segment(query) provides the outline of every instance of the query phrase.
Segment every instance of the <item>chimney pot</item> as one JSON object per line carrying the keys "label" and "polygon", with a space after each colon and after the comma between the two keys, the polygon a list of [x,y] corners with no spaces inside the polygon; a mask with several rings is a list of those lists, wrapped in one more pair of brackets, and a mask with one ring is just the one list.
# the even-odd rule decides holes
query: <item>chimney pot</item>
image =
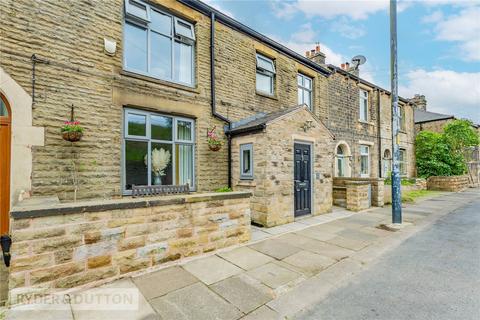
{"label": "chimney pot", "polygon": [[345,63],[342,63],[341,66],[342,69],[345,70]]}
{"label": "chimney pot", "polygon": [[348,70],[350,65],[349,62],[346,62],[345,64],[346,70]]}
{"label": "chimney pot", "polygon": [[306,54],[305,52],[306,57],[310,57],[310,51],[306,51]]}
{"label": "chimney pot", "polygon": [[316,52],[320,52],[320,45],[316,45],[316,49],[315,47]]}
{"label": "chimney pot", "polygon": [[315,50],[313,49],[310,51],[313,57],[314,53],[315,55]]}

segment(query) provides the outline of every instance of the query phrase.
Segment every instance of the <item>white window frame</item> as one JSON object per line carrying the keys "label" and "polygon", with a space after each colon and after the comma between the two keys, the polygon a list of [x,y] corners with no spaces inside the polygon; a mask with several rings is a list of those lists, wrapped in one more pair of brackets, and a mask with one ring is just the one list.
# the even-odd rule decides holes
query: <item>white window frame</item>
{"label": "white window frame", "polygon": [[[407,168],[407,153],[406,149],[402,148],[399,148],[399,172],[400,176],[407,176],[408,171]],[[402,164],[404,169],[402,173]],[[402,156],[403,153],[403,158]]]}
{"label": "white window frame", "polygon": [[[150,22],[150,12],[147,4],[144,3],[140,1],[134,0],[125,0],[124,2],[125,6],[125,10],[126,16],[128,16],[133,19],[138,19],[142,22],[146,22],[146,23]],[[146,17],[145,18],[135,13],[135,6],[139,7],[143,7],[145,10]]]}
{"label": "white window frame", "polygon": [[368,90],[360,89],[359,92],[359,121],[364,122],[368,122],[369,120],[369,92]]}
{"label": "white window frame", "polygon": [[[359,149],[360,159],[360,177],[369,177],[370,175],[370,146],[368,145],[360,145]],[[367,171],[366,173],[362,173],[362,157],[365,157],[363,156],[367,156]],[[366,152],[365,152],[361,149],[366,148]]]}
{"label": "white window frame", "polygon": [[[299,105],[301,104],[305,104],[305,92],[309,92],[310,94],[309,104],[307,104],[310,110],[313,110],[313,78],[312,78],[301,73],[297,73],[297,80],[298,90],[303,92],[302,93],[302,101],[298,101]],[[311,80],[310,81],[310,88],[306,87],[304,83],[305,83],[305,79]],[[303,84],[298,84],[299,77],[300,78],[302,79],[301,83]]]}
{"label": "white window frame", "polygon": [[[129,108],[124,108],[123,116],[124,116],[123,126],[122,149],[122,191],[123,195],[131,195],[132,191],[126,189],[126,165],[125,161],[126,151],[126,141],[133,141],[148,142],[147,153],[151,155],[151,146],[152,142],[172,145],[172,153],[171,157],[172,167],[172,185],[176,185],[176,154],[175,145],[191,145],[193,157],[192,162],[192,181],[190,187],[191,191],[195,191],[196,179],[196,161],[195,128],[195,120],[189,118],[174,116],[172,115]],[[172,140],[160,140],[151,138],[151,124],[150,117],[152,116],[160,116],[172,118]],[[146,117],[146,132],[145,136],[141,136],[129,135],[128,128],[128,114],[142,115]],[[177,124],[179,120],[189,122],[191,123],[191,128],[192,138],[190,141],[177,139]],[[147,162],[147,184],[152,186],[151,175],[151,157],[150,155]]]}
{"label": "white window frame", "polygon": [[406,131],[405,113],[405,111],[404,106],[399,106],[399,116],[398,114],[399,120],[399,127],[400,131]]}
{"label": "white window frame", "polygon": [[[239,156],[240,164],[240,179],[243,180],[253,180],[254,176],[254,171],[253,150],[253,143],[247,143],[245,144],[241,144],[240,147],[240,158]],[[250,173],[244,173],[244,160],[243,156],[245,150],[250,152]]]}
{"label": "white window frame", "polygon": [[[268,92],[258,88],[258,85],[256,81],[256,91],[265,94],[270,95],[274,95],[275,89],[275,80],[276,72],[275,65],[273,59],[267,57],[258,53],[256,53],[256,74],[260,74],[264,76],[268,76],[270,79],[270,92]],[[269,63],[271,66],[271,70],[268,70],[260,66],[259,65],[259,61],[262,60],[265,62]]]}
{"label": "white window frame", "polygon": [[[153,78],[158,79],[191,87],[195,87],[196,83],[196,75],[195,62],[196,52],[195,29],[193,24],[155,7],[155,8],[139,0],[125,0],[125,17],[123,21],[123,43],[124,47],[123,51],[123,69],[126,71],[142,75]],[[126,37],[125,26],[127,23],[146,30],[147,34],[147,42],[146,46],[147,50],[147,70],[145,71],[136,69],[128,66],[125,52],[125,48],[128,44],[126,42]],[[155,33],[168,38],[171,43],[171,69],[169,77],[162,77],[150,71],[152,65],[151,60],[151,33]],[[191,46],[192,50],[191,73],[191,78],[190,82],[175,81],[174,77],[175,71],[175,42],[186,44]],[[151,12],[152,10],[171,18],[171,34],[166,34],[154,29],[150,28],[151,16]],[[128,1],[131,1],[146,6],[148,21],[145,20],[129,12],[128,7],[131,6]],[[191,27],[192,35],[191,37],[176,32],[176,27],[179,21]]]}

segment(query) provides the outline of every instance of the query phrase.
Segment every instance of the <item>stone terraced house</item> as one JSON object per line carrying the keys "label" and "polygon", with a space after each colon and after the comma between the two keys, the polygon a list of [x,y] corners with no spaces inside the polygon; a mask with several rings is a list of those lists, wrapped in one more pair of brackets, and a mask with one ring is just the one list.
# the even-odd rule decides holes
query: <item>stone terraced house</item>
{"label": "stone terraced house", "polygon": [[[0,29],[0,74],[1,182],[0,187],[2,248],[9,263],[8,286],[11,302],[26,292],[68,288],[111,280],[132,272],[250,240],[250,221],[268,227],[289,222],[302,215],[326,213],[332,210],[334,178],[363,179],[377,186],[390,170],[391,152],[390,92],[360,78],[357,69],[327,65],[319,47],[304,57],[199,1],[193,0],[159,0],[63,1],[3,0]],[[413,112],[410,101],[401,98],[401,121],[402,175],[414,177]],[[191,192],[151,197],[132,197],[133,186],[187,186]],[[79,121],[84,130],[80,142],[65,141],[60,130],[66,120]],[[207,141],[212,131],[222,143],[220,151]],[[228,185],[234,192],[213,192]]]}

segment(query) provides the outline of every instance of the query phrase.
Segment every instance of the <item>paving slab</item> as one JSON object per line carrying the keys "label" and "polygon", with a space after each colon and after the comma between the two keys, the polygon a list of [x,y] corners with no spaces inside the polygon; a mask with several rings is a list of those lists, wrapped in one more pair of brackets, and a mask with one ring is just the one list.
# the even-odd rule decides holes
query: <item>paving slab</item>
{"label": "paving slab", "polygon": [[299,231],[297,231],[296,234],[313,239],[323,241],[330,239],[336,236],[336,234],[335,233],[331,233],[324,231],[320,230],[317,228],[309,228]]}
{"label": "paving slab", "polygon": [[209,257],[203,258],[186,263],[182,267],[189,272],[206,284],[209,285],[227,278],[242,272],[242,269],[215,255]]}
{"label": "paving slab", "polygon": [[340,247],[336,245],[312,239],[313,241],[304,246],[304,250],[305,250],[335,259],[336,260],[340,260],[345,258],[351,255],[354,251],[346,248]]}
{"label": "paving slab", "polygon": [[267,306],[263,306],[253,311],[249,314],[244,317],[243,317],[239,320],[278,320],[282,319],[279,314],[268,307]]}
{"label": "paving slab", "polygon": [[301,277],[301,274],[288,269],[284,267],[278,265],[272,262],[260,267],[251,270],[247,272],[248,275],[260,281],[271,288],[275,289],[297,279]]}
{"label": "paving slab", "polygon": [[241,247],[230,251],[219,253],[217,255],[241,268],[245,270],[249,270],[260,266],[270,262],[274,260],[274,258],[252,249],[248,247]]}
{"label": "paving slab", "polygon": [[331,265],[337,262],[336,260],[331,258],[307,251],[301,251],[288,257],[283,260],[282,261],[294,267],[298,271],[308,275],[312,275],[316,274],[325,269]]}
{"label": "paving slab", "polygon": [[164,296],[151,300],[151,304],[161,317],[166,320],[220,320],[234,320],[240,318],[243,314],[231,304],[227,302],[201,283],[196,283],[187,287],[171,292]]}
{"label": "paving slab", "polygon": [[355,240],[364,241],[373,241],[378,239],[379,237],[370,233],[367,233],[357,229],[346,229],[337,233],[339,236]]}
{"label": "paving slab", "polygon": [[271,234],[265,232],[260,230],[256,230],[252,229],[251,237],[250,242],[255,242],[261,240],[266,239],[272,236],[271,235]]}
{"label": "paving slab", "polygon": [[70,306],[68,303],[56,303],[54,304],[37,304],[16,306],[7,311],[5,320],[31,320],[35,319],[50,320],[74,320]]}
{"label": "paving slab", "polygon": [[134,282],[147,300],[155,298],[176,290],[187,286],[199,281],[199,280],[190,273],[180,267],[176,266],[133,278]]}
{"label": "paving slab", "polygon": [[257,280],[250,277],[242,273],[241,275],[229,278],[214,284],[210,288],[225,299],[237,307],[241,312],[248,313],[256,309],[262,305],[270,301],[274,298],[274,294],[271,289],[261,283]]}
{"label": "paving slab", "polygon": [[309,228],[311,230],[315,230],[319,232],[323,232],[330,233],[334,234],[344,229],[346,229],[345,228],[344,224],[339,224],[335,222],[337,221],[332,221],[334,222],[330,222]]}
{"label": "paving slab", "polygon": [[370,242],[368,241],[364,241],[352,239],[340,236],[336,237],[325,241],[325,242],[344,248],[351,250],[358,251],[364,248],[370,244]]}
{"label": "paving slab", "polygon": [[[147,301],[140,292],[133,282],[129,279],[123,279],[103,286],[83,291],[71,296],[71,308],[75,320],[101,320],[105,319],[126,320],[160,320],[160,318],[155,312]],[[111,303],[118,300],[114,297],[121,297],[126,295],[131,295],[132,299],[127,299],[123,302],[117,303]],[[108,300],[100,298],[109,296]]]}
{"label": "paving slab", "polygon": [[275,239],[269,239],[249,246],[250,248],[272,257],[280,260],[301,250],[301,249],[287,243],[282,242]]}

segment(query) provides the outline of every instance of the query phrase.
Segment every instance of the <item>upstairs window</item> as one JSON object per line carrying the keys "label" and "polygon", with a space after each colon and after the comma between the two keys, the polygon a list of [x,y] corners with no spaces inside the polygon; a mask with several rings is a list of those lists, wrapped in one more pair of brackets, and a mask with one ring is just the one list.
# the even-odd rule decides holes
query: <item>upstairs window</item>
{"label": "upstairs window", "polygon": [[256,91],[270,95],[274,95],[274,81],[276,72],[275,67],[273,60],[257,53],[256,58]]}
{"label": "upstairs window", "polygon": [[194,85],[194,51],[195,41],[194,26],[188,22],[152,7],[142,2],[134,0],[126,0],[125,5],[124,48],[124,66],[125,70],[149,76],[190,86]]}
{"label": "upstairs window", "polygon": [[369,104],[368,106],[369,95],[368,91],[364,90],[360,90],[359,97],[359,103],[360,101],[359,108],[359,120],[364,122],[368,122],[368,114]]}
{"label": "upstairs window", "polygon": [[402,131],[406,131],[405,113],[405,111],[404,107],[400,106],[399,107],[399,124],[400,128],[398,128]]}
{"label": "upstairs window", "polygon": [[406,150],[404,149],[400,149],[399,152],[399,167],[400,175],[402,176],[406,176],[407,174],[407,165]]}
{"label": "upstairs window", "polygon": [[312,110],[312,84],[313,82],[312,78],[306,76],[302,74],[298,74],[297,76],[298,92],[298,103],[299,105],[303,105],[303,104],[307,105],[310,110]]}
{"label": "upstairs window", "polygon": [[250,144],[244,144],[240,145],[240,179],[253,179],[253,144],[249,143]]}
{"label": "upstairs window", "polygon": [[370,173],[370,163],[369,150],[369,146],[364,145],[360,145],[360,176],[363,177],[368,177]]}

